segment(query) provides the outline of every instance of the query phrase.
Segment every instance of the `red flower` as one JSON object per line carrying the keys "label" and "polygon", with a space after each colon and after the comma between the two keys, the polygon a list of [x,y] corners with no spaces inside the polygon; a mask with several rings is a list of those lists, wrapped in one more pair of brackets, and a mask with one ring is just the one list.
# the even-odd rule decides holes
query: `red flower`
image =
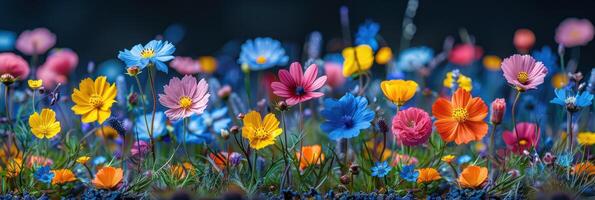
{"label": "red flower", "polygon": [[483,53],[483,51],[479,46],[475,46],[471,44],[459,44],[454,47],[449,54],[448,58],[450,62],[456,65],[465,66],[472,64],[475,60],[480,59]]}
{"label": "red flower", "polygon": [[0,53],[0,75],[9,74],[14,78],[21,80],[26,79],[29,74],[30,71],[28,63],[21,57],[13,53]]}

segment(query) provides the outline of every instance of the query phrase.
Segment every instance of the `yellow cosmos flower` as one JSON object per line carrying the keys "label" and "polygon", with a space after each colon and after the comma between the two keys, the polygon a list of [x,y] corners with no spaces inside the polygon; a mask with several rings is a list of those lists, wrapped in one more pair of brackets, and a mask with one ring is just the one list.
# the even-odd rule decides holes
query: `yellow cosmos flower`
{"label": "yellow cosmos flower", "polygon": [[28,84],[29,88],[31,88],[33,90],[37,89],[41,87],[43,83],[43,81],[39,79],[35,79],[37,80],[28,80]]}
{"label": "yellow cosmos flower", "polygon": [[54,172],[54,177],[52,180],[52,185],[59,185],[64,184],[70,182],[76,181],[76,177],[73,172],[69,169],[60,169],[56,170],[52,170],[53,174]]}
{"label": "yellow cosmos flower", "polygon": [[403,105],[414,96],[419,84],[415,82],[410,80],[404,81],[406,80],[391,80],[387,81],[381,81],[381,88],[386,98],[388,99],[398,106],[402,106]]}
{"label": "yellow cosmos flower", "polygon": [[350,47],[343,49],[342,54],[344,59],[343,66],[343,76],[348,77],[364,72],[368,70],[372,67],[374,60],[373,50],[370,46],[366,45],[360,45],[356,47]]}
{"label": "yellow cosmos flower", "polygon": [[275,143],[275,138],[282,133],[282,129],[279,126],[279,122],[273,113],[270,113],[265,116],[263,121],[259,112],[254,111],[250,111],[243,119],[242,136],[248,140],[251,147],[257,150],[261,149],[267,146]]}
{"label": "yellow cosmos flower", "polygon": [[71,97],[75,104],[71,109],[78,115],[82,115],[82,123],[88,123],[97,121],[101,124],[110,117],[112,104],[116,102],[115,99],[117,91],[115,84],[108,84],[106,76],[101,76],[94,80],[87,78],[81,81],[79,85],[79,89],[75,89]]}
{"label": "yellow cosmos flower", "polygon": [[199,61],[200,65],[201,72],[205,73],[210,74],[216,71],[217,67],[217,61],[214,57],[210,56],[203,56],[198,58],[198,63]]}
{"label": "yellow cosmos flower", "polygon": [[501,64],[502,60],[500,57],[493,55],[488,55],[484,57],[483,62],[484,67],[490,70],[495,71],[499,71],[500,69]]}
{"label": "yellow cosmos flower", "polygon": [[90,157],[88,156],[82,156],[78,158],[77,157],[76,162],[81,164],[84,165],[90,160]]}
{"label": "yellow cosmos flower", "polygon": [[417,181],[419,183],[425,183],[434,181],[439,180],[442,178],[440,174],[436,169],[432,168],[422,168],[418,170],[419,174]]}
{"label": "yellow cosmos flower", "polygon": [[[457,81],[459,87],[464,89],[465,91],[470,92],[472,89],[472,79],[462,74],[459,74],[459,77]],[[446,75],[446,77],[443,82],[443,86],[449,88],[451,88],[453,83],[452,72],[448,72]]]}
{"label": "yellow cosmos flower", "polygon": [[563,73],[556,73],[558,74],[553,75],[551,81],[552,86],[555,88],[559,89],[567,85],[568,83],[568,76]]}
{"label": "yellow cosmos flower", "polygon": [[41,139],[45,138],[50,139],[57,135],[61,131],[61,127],[60,122],[56,121],[56,115],[54,111],[46,108],[41,111],[41,114],[36,112],[32,114],[29,118],[29,125],[33,134],[38,138]]}
{"label": "yellow cosmos flower", "polygon": [[452,161],[455,157],[455,156],[450,154],[450,155],[443,156],[441,159],[441,161],[448,163],[452,162]]}
{"label": "yellow cosmos flower", "polygon": [[376,62],[377,63],[383,65],[388,63],[393,57],[392,49],[389,47],[383,47],[378,50],[378,51],[375,58]]}
{"label": "yellow cosmos flower", "polygon": [[586,146],[590,146],[595,144],[595,133],[593,132],[580,132],[577,136],[577,140],[580,145]]}

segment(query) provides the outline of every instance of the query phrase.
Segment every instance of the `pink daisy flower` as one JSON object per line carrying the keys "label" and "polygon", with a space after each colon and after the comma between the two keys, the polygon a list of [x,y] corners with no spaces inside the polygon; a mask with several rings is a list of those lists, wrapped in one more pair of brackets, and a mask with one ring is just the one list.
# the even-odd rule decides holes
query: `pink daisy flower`
{"label": "pink daisy flower", "polygon": [[173,121],[185,118],[195,114],[200,115],[206,108],[210,94],[208,92],[208,83],[202,78],[197,85],[197,80],[193,76],[185,75],[181,80],[176,77],[170,79],[169,84],[164,86],[164,94],[159,94],[159,101],[161,104],[169,109],[165,111],[165,115],[171,120]]}
{"label": "pink daisy flower", "polygon": [[565,47],[584,46],[592,40],[594,36],[594,28],[592,23],[587,19],[582,19],[570,18],[565,20],[560,24],[556,30],[555,41]]}
{"label": "pink daisy flower", "polygon": [[323,76],[316,78],[318,71],[317,65],[313,64],[307,68],[305,73],[303,73],[301,63],[295,62],[290,65],[290,71],[283,69],[278,72],[280,82],[272,82],[271,86],[275,95],[285,98],[286,103],[290,106],[318,97],[323,96],[323,93],[314,91],[322,87],[326,81],[327,77]]}
{"label": "pink daisy flower", "polygon": [[13,53],[0,53],[0,76],[3,75],[8,74],[12,76],[14,78],[21,80],[26,79],[30,72],[30,69],[28,64],[22,57],[17,55]]}
{"label": "pink daisy flower", "polygon": [[56,41],[56,36],[46,28],[37,28],[33,30],[27,30],[21,33],[18,38],[16,42],[16,49],[27,55],[38,55],[42,54],[46,52],[55,45]]}
{"label": "pink daisy flower", "polygon": [[179,73],[185,75],[191,75],[196,74],[200,72],[200,64],[198,60],[195,60],[190,57],[185,57],[177,56],[170,62],[170,66],[174,69]]}
{"label": "pink daisy flower", "polygon": [[432,122],[429,114],[421,109],[412,107],[401,111],[392,119],[392,133],[396,136],[399,143],[409,146],[413,146],[425,143],[429,138],[431,134],[432,130]]}
{"label": "pink daisy flower", "polygon": [[544,82],[544,79],[548,71],[546,67],[542,63],[537,61],[529,55],[524,55],[516,54],[512,56],[507,58],[502,62],[501,66],[505,79],[506,77],[507,82],[515,86],[517,90],[521,91],[525,91],[531,89],[535,89]]}
{"label": "pink daisy flower", "polygon": [[532,147],[537,147],[539,142],[540,134],[540,130],[538,126],[532,123],[523,122],[517,124],[514,130],[517,133],[510,131],[504,131],[502,135],[503,139],[507,146],[507,148],[517,154],[522,154],[523,150],[528,150]]}

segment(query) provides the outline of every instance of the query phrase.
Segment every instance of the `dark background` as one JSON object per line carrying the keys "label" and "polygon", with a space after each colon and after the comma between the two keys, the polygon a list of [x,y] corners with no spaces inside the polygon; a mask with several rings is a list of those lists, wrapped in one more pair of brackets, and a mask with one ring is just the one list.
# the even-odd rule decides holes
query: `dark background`
{"label": "dark background", "polygon": [[[47,27],[58,36],[57,47],[68,47],[73,49],[80,55],[82,65],[90,60],[101,61],[115,58],[118,51],[138,43],[144,43],[162,32],[169,24],[180,23],[186,27],[186,36],[177,47],[176,55],[186,55],[190,56],[209,55],[221,48],[224,43],[231,39],[244,39],[259,36],[268,36],[287,42],[302,43],[308,33],[314,30],[321,31],[324,39],[341,37],[338,8],[342,5],[347,5],[350,9],[351,30],[355,32],[359,24],[367,19],[373,19],[381,24],[381,34],[393,48],[397,49],[400,37],[402,18],[407,1],[336,1],[324,0],[302,1],[198,1],[106,0],[92,1],[76,0],[68,1],[46,0],[18,0],[12,1],[0,0],[0,28],[17,32],[38,27]],[[417,32],[411,45],[427,45],[439,51],[445,37],[449,35],[458,36],[459,28],[466,28],[476,39],[488,54],[494,54],[505,57],[515,52],[512,43],[512,35],[517,28],[530,28],[535,32],[537,39],[536,47],[550,44],[555,50],[554,30],[562,20],[568,17],[586,18],[595,22],[595,1],[587,0],[534,0],[526,1],[514,0],[480,1],[475,0],[435,1],[421,0],[414,22],[417,26]],[[580,68],[585,72],[595,66],[595,42],[591,42],[588,46],[581,48]]]}

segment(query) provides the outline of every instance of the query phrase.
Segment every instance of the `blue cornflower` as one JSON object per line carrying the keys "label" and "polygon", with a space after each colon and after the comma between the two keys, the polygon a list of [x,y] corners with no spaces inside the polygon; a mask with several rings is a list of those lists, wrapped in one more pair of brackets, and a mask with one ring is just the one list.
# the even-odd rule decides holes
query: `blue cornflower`
{"label": "blue cornflower", "polygon": [[419,47],[414,47],[406,49],[400,52],[399,56],[396,62],[395,67],[399,70],[410,72],[415,71],[423,67],[429,63],[433,59],[434,55],[434,51],[430,48],[425,46]]}
{"label": "blue cornflower", "polygon": [[[186,131],[186,143],[196,144],[209,143],[213,138],[213,133],[220,134],[222,130],[228,128],[232,120],[228,116],[228,111],[227,107],[222,107],[224,108],[216,109],[210,112],[204,112],[200,115],[194,115],[189,118],[188,126]],[[182,142],[182,138],[184,137],[183,120],[178,120],[175,124],[175,129],[176,137]]]}
{"label": "blue cornflower", "polygon": [[542,62],[548,69],[548,75],[553,74],[557,71],[558,67],[558,63],[556,54],[550,47],[546,45],[541,48],[541,50],[537,50],[533,51],[532,56],[538,61]]}
{"label": "blue cornflower", "polygon": [[407,181],[412,182],[416,182],[420,172],[415,170],[415,165],[406,165],[405,167],[404,165],[399,174],[401,178],[405,179]]}
{"label": "blue cornflower", "polygon": [[283,65],[287,63],[288,59],[284,50],[280,42],[271,38],[256,38],[253,40],[248,40],[241,46],[241,50],[240,55],[238,62],[240,64],[247,64],[250,70],[262,70],[270,68],[274,66]]}
{"label": "blue cornflower", "polygon": [[356,97],[349,93],[346,94],[338,100],[334,100],[329,98],[325,99],[324,104],[324,110],[321,111],[321,115],[327,120],[319,127],[325,132],[328,133],[330,138],[334,140],[345,138],[350,138],[358,136],[361,129],[366,129],[370,127],[375,114],[373,111],[367,108],[369,102],[365,98],[360,96]]}
{"label": "blue cornflower", "polygon": [[565,153],[563,154],[558,155],[555,162],[559,165],[563,167],[570,167],[573,161],[573,156],[571,154]]}
{"label": "blue cornflower", "polygon": [[364,44],[368,45],[375,51],[377,50],[379,45],[376,39],[376,35],[377,35],[380,29],[380,25],[377,23],[371,20],[367,20],[367,21],[360,25],[356,34],[355,44],[360,45]]}
{"label": "blue cornflower", "polygon": [[[138,139],[146,141],[150,140],[149,134],[149,130],[147,130],[147,124],[151,124],[152,114],[150,113],[144,116],[142,115],[137,116],[135,120],[134,129],[135,133],[138,134]],[[153,125],[153,138],[158,138],[163,136],[166,135],[166,117],[164,113],[162,112],[156,112],[155,117],[155,119]],[[148,123],[145,123],[145,116],[147,120],[146,122]]]}
{"label": "blue cornflower", "polygon": [[131,50],[126,49],[119,52],[118,57],[121,60],[125,63],[128,68],[134,66],[139,67],[142,71],[148,64],[154,64],[157,70],[167,73],[169,68],[163,63],[171,60],[175,57],[172,55],[175,50],[175,46],[167,41],[156,40],[152,40],[144,46],[140,44],[133,46]]}
{"label": "blue cornflower", "polygon": [[391,171],[392,167],[388,165],[387,161],[383,161],[385,162],[376,162],[374,167],[371,168],[372,173],[371,174],[372,176],[377,177],[385,177]]}
{"label": "blue cornflower", "polygon": [[52,180],[55,175],[51,170],[52,169],[48,166],[38,167],[37,169],[34,173],[34,177],[39,181],[47,184],[51,183]]}
{"label": "blue cornflower", "polygon": [[555,89],[555,93],[556,97],[549,102],[552,103],[557,104],[562,106],[566,106],[567,109],[571,111],[575,111],[582,107],[590,106],[592,103],[593,99],[593,95],[586,91],[581,93],[579,92],[574,95],[572,95],[572,91],[567,88],[562,88],[564,89]]}

